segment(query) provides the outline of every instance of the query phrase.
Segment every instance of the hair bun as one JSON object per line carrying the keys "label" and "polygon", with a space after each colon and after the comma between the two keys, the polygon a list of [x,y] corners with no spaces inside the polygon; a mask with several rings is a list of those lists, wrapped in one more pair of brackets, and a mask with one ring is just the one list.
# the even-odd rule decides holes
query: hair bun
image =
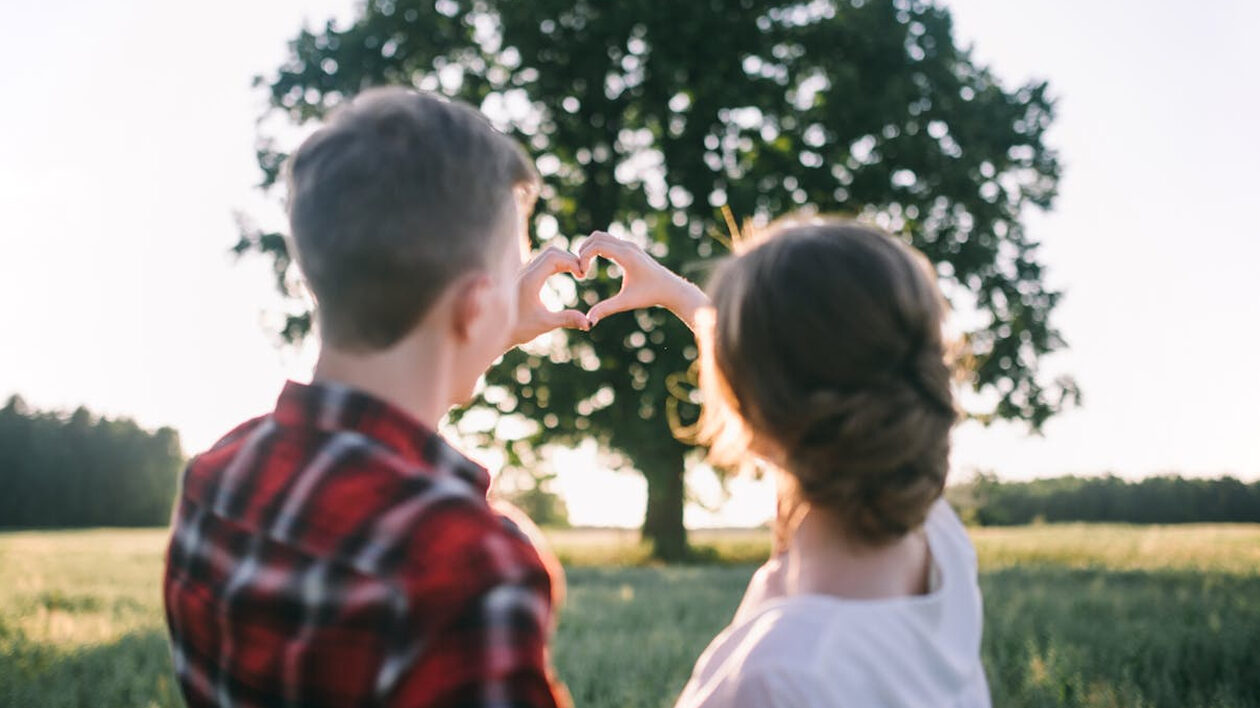
{"label": "hair bun", "polygon": [[789,467],[797,479],[805,501],[831,510],[860,538],[876,541],[900,536],[924,522],[929,505],[942,493],[948,469],[949,433],[955,418],[952,408],[944,408],[942,397],[925,393],[928,387],[911,380],[899,380],[848,393],[820,392],[811,397],[808,410],[803,412],[801,436],[788,444]]}

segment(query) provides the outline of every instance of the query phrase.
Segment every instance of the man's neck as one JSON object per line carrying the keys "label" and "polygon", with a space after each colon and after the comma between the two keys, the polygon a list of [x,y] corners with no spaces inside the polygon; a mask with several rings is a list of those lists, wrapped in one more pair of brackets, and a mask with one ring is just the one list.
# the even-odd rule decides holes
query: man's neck
{"label": "man's neck", "polygon": [[321,351],[313,372],[313,381],[335,382],[364,392],[386,401],[408,413],[434,431],[451,405],[451,395],[449,389],[450,353],[447,347],[426,340],[422,333],[415,333],[389,349],[363,353],[346,351],[326,346]]}

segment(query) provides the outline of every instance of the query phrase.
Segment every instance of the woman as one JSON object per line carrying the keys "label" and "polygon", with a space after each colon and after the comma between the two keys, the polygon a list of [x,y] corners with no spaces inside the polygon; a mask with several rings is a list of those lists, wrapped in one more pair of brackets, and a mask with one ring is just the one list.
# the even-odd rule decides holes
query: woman
{"label": "woman", "polygon": [[777,480],[779,553],[756,573],[732,622],[705,650],[678,702],[679,708],[749,708],[845,706],[987,707],[991,704],[980,659],[981,609],[974,551],[960,521],[941,497],[948,467],[949,434],[956,417],[942,327],[945,308],[930,265],[920,253],[883,232],[848,221],[789,218],[773,225],[717,271],[707,296],[629,243],[600,232],[584,242],[578,254],[585,272],[596,255],[614,260],[625,271],[622,292],[588,312],[591,324],[614,312],[655,305],[667,306],[696,332],[702,350],[701,381],[705,396],[700,435],[716,465],[745,465],[751,458],[773,469]]}

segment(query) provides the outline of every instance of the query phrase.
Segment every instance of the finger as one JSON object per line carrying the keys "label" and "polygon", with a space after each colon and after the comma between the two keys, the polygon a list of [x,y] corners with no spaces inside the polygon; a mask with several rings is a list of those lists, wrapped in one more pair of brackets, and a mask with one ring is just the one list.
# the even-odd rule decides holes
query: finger
{"label": "finger", "polygon": [[567,272],[576,276],[581,276],[581,265],[576,255],[567,251],[554,247],[550,247],[541,252],[531,263],[525,278],[529,286],[541,289],[542,283],[555,274]]}
{"label": "finger", "polygon": [[586,331],[591,325],[586,314],[576,310],[569,309],[556,312],[551,312],[548,317],[548,322],[551,327],[561,327]]}
{"label": "finger", "polygon": [[588,244],[602,241],[614,238],[612,235],[605,231],[599,230],[593,230],[583,241],[582,245],[584,246]]}
{"label": "finger", "polygon": [[626,254],[626,245],[623,241],[603,232],[598,232],[583,243],[578,253],[578,257],[582,273],[589,273],[591,264],[597,256],[606,258],[618,264],[623,260]]}
{"label": "finger", "polygon": [[575,275],[580,275],[581,269],[581,265],[577,256],[569,251],[551,247],[548,251],[548,256],[545,262],[546,266],[545,270],[549,276],[561,273],[569,273]]}
{"label": "finger", "polygon": [[583,278],[589,274],[591,264],[596,254],[592,250],[599,240],[600,235],[604,232],[595,231],[583,241],[577,251],[577,255],[579,262],[579,269]]}
{"label": "finger", "polygon": [[633,305],[622,293],[618,294],[597,303],[586,313],[586,317],[591,327],[593,327],[601,320],[608,316],[632,309],[635,309]]}
{"label": "finger", "polygon": [[602,231],[593,231],[591,235],[584,239],[577,251],[580,261],[584,255],[592,249],[606,243],[612,238],[610,234]]}
{"label": "finger", "polygon": [[549,274],[554,274],[562,272],[571,272],[577,269],[579,262],[578,257],[573,253],[567,250],[552,246],[542,251],[536,259],[539,266]]}
{"label": "finger", "polygon": [[579,270],[583,278],[589,276],[594,259],[601,254],[595,245],[590,246],[584,245],[578,255],[579,261]]}

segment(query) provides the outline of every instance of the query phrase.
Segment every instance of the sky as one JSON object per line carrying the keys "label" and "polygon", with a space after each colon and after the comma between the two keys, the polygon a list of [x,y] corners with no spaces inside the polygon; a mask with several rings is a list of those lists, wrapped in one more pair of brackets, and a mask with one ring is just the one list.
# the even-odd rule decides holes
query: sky
{"label": "sky", "polygon": [[[157,0],[9,4],[0,15],[0,94],[6,98],[0,117],[0,398],[17,392],[36,407],[70,409],[83,403],[95,411],[178,428],[189,454],[202,449],[239,421],[270,409],[285,378],[308,378],[313,353],[280,349],[267,326],[280,306],[265,262],[232,259],[236,211],[275,217],[275,206],[258,195],[253,146],[264,99],[250,80],[277,67],[299,26],[351,14],[350,0],[234,0],[193,6]],[[1260,178],[1260,80],[1255,72],[1251,33],[1260,23],[1260,4],[1249,1],[952,0],[957,39],[1010,86],[1032,78],[1047,79],[1058,102],[1059,118],[1046,140],[1060,151],[1066,169],[1053,211],[1027,215],[1028,233],[1041,242],[1050,285],[1067,293],[1054,318],[1071,348],[1046,360],[1047,371],[1072,373],[1084,392],[1084,405],[1049,422],[1042,436],[1030,436],[1020,424],[962,425],[955,434],[953,467],[959,479],[980,468],[1010,479],[1109,472],[1132,478],[1165,472],[1260,479],[1260,227],[1254,217]],[[576,524],[637,525],[645,492],[641,476],[607,470],[590,444],[549,455]],[[760,523],[772,510],[767,484],[736,479],[723,512],[686,511],[691,525],[739,525]],[[701,469],[690,481],[703,498],[722,500],[717,483]],[[494,466],[493,450],[467,450]]]}

